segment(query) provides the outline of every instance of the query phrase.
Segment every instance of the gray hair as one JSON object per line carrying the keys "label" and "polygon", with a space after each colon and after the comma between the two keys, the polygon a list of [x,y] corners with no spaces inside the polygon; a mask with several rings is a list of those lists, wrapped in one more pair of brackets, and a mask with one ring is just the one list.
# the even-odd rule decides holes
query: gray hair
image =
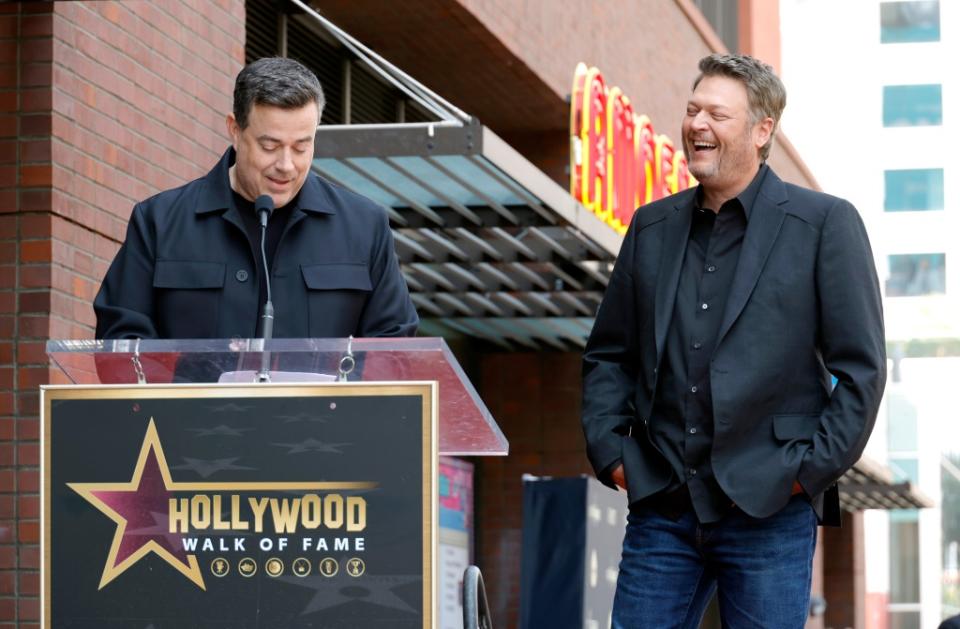
{"label": "gray hair", "polygon": [[783,84],[770,65],[750,56],[729,54],[712,54],[700,60],[699,65],[700,74],[693,83],[694,91],[704,77],[723,76],[739,80],[746,88],[753,125],[767,117],[772,118],[774,123],[769,140],[760,150],[760,160],[766,160],[770,152],[783,110],[786,104],[786,91]]}
{"label": "gray hair", "polygon": [[257,60],[245,66],[237,76],[234,91],[233,113],[238,125],[242,130],[247,127],[249,114],[254,104],[275,106],[284,109],[298,109],[312,102],[316,103],[320,116],[326,101],[321,86],[315,74],[302,64],[293,59],[282,57],[270,57]]}

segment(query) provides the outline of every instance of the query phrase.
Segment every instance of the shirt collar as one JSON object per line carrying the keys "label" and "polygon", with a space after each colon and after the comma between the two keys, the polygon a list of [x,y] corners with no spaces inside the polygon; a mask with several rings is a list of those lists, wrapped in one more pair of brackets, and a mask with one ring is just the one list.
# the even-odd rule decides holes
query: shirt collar
{"label": "shirt collar", "polygon": [[[204,179],[204,187],[200,195],[195,212],[201,214],[227,210],[233,205],[232,190],[230,186],[229,169],[235,162],[236,154],[233,147],[229,147],[219,161]],[[328,214],[336,214],[336,208],[330,203],[316,175],[309,173],[297,197],[295,210]]]}
{"label": "shirt collar", "polygon": [[[770,170],[766,162],[763,162],[749,185],[733,199],[727,201],[726,203],[736,200],[740,205],[744,212],[745,218],[749,221],[753,207],[766,174]],[[702,209],[703,188],[702,184],[698,185],[695,197],[695,205],[697,209]]]}

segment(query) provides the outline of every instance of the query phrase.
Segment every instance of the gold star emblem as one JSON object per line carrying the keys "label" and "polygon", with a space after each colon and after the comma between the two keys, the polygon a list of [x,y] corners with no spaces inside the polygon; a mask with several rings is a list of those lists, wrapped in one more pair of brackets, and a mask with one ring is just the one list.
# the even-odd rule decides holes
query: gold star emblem
{"label": "gold star emblem", "polygon": [[153,419],[151,418],[131,480],[124,483],[67,483],[67,485],[117,524],[117,526],[98,589],[103,588],[148,554],[154,553],[203,590],[205,586],[196,555],[188,555],[179,543],[180,536],[170,534],[166,527],[169,516],[169,499],[177,489],[170,476],[169,470]]}

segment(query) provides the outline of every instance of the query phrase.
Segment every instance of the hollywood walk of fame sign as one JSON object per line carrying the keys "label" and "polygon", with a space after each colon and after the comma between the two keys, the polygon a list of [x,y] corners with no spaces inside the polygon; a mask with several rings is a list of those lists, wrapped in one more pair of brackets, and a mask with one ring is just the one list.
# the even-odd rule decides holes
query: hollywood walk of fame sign
{"label": "hollywood walk of fame sign", "polygon": [[432,628],[435,601],[434,572],[436,533],[436,397],[433,383],[46,387],[42,391],[43,573],[43,627],[132,629],[177,627],[232,628]]}

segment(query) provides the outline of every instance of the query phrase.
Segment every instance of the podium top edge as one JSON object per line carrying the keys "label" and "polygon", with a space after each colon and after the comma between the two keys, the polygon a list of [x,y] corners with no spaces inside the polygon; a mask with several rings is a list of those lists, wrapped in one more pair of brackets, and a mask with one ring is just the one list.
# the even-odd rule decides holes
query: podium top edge
{"label": "podium top edge", "polygon": [[258,338],[234,339],[118,339],[114,340],[92,339],[53,339],[46,342],[46,354],[86,353],[199,353],[240,353],[270,351],[275,352],[305,353],[329,352],[344,353],[349,349],[355,352],[388,351],[394,352],[449,351],[446,341],[440,337],[402,337],[382,338],[279,338],[268,341]]}

